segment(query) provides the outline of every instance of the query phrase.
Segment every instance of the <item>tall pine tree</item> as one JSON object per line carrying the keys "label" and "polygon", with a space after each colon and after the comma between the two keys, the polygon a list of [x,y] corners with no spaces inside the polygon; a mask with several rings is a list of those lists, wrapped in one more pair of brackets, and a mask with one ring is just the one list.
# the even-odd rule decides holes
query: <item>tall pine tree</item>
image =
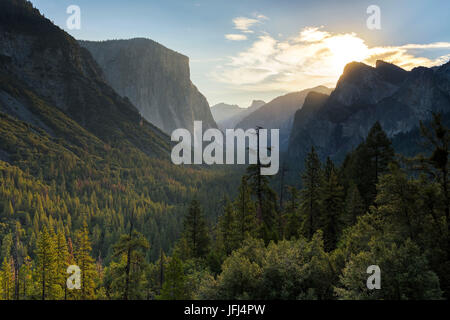
{"label": "tall pine tree", "polygon": [[300,195],[300,210],[303,224],[302,229],[302,233],[309,239],[311,239],[319,224],[320,208],[320,192],[323,182],[323,174],[320,161],[313,146],[309,152],[305,161],[305,169],[302,176],[302,187]]}
{"label": "tall pine tree", "polygon": [[210,240],[208,228],[207,223],[200,206],[199,202],[195,198],[191,203],[186,217],[184,223],[184,239],[186,242],[189,252],[189,256],[193,258],[204,258],[209,250]]}

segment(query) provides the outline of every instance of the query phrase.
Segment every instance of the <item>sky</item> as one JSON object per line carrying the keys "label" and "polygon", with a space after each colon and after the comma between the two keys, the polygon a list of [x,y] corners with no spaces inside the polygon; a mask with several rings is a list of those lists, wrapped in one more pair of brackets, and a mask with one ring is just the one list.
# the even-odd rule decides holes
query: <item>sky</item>
{"label": "sky", "polygon": [[[77,39],[92,40],[125,39],[140,37],[148,38],[189,57],[192,81],[205,96],[211,106],[221,102],[248,107],[254,99],[269,101],[280,95],[320,85],[334,87],[346,63],[353,61],[359,61],[372,65],[379,59],[394,63],[408,70],[420,65],[431,66],[443,64],[450,59],[450,1],[395,0],[338,0],[303,1],[299,0],[97,0],[31,0],[33,4],[48,18]],[[67,8],[71,5],[78,5],[81,15],[81,29],[69,30],[67,26]],[[374,4],[379,10],[379,15],[373,16],[378,12],[371,9]]]}

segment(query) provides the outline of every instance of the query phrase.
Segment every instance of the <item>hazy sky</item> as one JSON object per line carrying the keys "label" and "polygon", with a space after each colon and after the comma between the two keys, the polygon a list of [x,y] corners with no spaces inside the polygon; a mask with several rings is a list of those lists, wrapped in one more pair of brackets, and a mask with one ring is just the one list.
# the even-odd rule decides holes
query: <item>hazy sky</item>
{"label": "hazy sky", "polygon": [[[333,87],[346,63],[355,60],[372,64],[378,59],[394,62],[408,69],[418,65],[430,66],[446,62],[450,57],[450,1],[394,0],[349,1],[343,0],[301,1],[285,0],[98,0],[32,0],[33,4],[47,17],[77,39],[92,40],[121,39],[144,37],[152,39],[171,49],[190,57],[191,79],[212,105],[223,102],[247,107],[253,99],[270,100],[282,94],[322,84]],[[81,30],[68,30],[66,26],[67,15],[66,10],[69,5],[78,5],[81,10]],[[381,30],[370,30],[365,23],[370,15],[366,12],[369,5],[378,5],[381,13]]]}

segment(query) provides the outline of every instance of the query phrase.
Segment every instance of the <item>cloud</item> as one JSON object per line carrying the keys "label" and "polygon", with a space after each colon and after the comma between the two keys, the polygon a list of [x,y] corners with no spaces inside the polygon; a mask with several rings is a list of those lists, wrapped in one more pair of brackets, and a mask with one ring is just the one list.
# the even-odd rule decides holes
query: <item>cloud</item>
{"label": "cloud", "polygon": [[236,41],[240,41],[247,40],[247,36],[242,34],[226,34],[225,37],[228,40]]}
{"label": "cloud", "polygon": [[234,28],[241,31],[241,32],[248,33],[254,33],[254,31],[250,29],[250,28],[256,24],[260,23],[264,20],[268,20],[269,19],[265,16],[261,14],[257,14],[254,18],[242,17],[237,17],[232,20],[234,24]]}
{"label": "cloud", "polygon": [[232,20],[235,26],[235,29],[239,30],[246,33],[253,33],[253,31],[249,29],[250,27],[259,22],[259,20],[250,18],[242,17],[238,17]]}
{"label": "cloud", "polygon": [[296,38],[297,41],[310,42],[315,42],[320,41],[330,36],[330,34],[329,33],[324,31],[320,31],[318,27],[305,27],[300,33],[297,39]]}
{"label": "cloud", "polygon": [[[337,34],[323,30],[323,27],[307,27],[299,31],[297,36],[282,40],[276,38],[268,34],[262,34],[245,50],[229,58],[227,62],[219,66],[212,74],[216,80],[246,91],[262,91],[275,90],[288,92],[323,84],[334,86],[346,64],[352,61],[360,61],[372,65],[379,59],[396,64],[408,70],[420,65],[428,67],[441,64],[447,61],[450,56],[446,55],[431,59],[422,55],[428,50],[443,49],[450,49],[450,42],[439,42],[424,44],[409,44],[398,46],[383,46],[369,47],[364,40],[354,33],[347,33]],[[239,27],[248,28],[251,24],[242,23]]]}

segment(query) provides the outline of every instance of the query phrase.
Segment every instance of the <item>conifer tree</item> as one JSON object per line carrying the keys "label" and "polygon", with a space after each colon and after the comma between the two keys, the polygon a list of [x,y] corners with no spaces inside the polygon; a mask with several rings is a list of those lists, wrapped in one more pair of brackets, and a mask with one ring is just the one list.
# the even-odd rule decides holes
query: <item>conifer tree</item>
{"label": "conifer tree", "polygon": [[292,186],[288,186],[288,193],[290,198],[286,205],[285,210],[285,220],[287,221],[286,226],[284,233],[286,238],[289,239],[292,237],[297,237],[301,227],[301,218],[299,212],[299,192],[297,188]]}
{"label": "conifer tree", "polygon": [[339,184],[337,176],[333,168],[331,169],[328,180],[324,181],[323,187],[321,189],[321,199],[322,209],[320,223],[324,236],[324,244],[326,252],[334,249],[336,245],[340,228],[339,222],[343,212],[344,206],[344,200],[343,187]]}
{"label": "conifer tree", "polygon": [[12,259],[13,258],[9,258],[5,257],[2,264],[0,272],[0,283],[1,289],[0,287],[1,299],[4,300],[12,300],[14,296],[14,265]]}
{"label": "conifer tree", "polygon": [[364,202],[361,196],[357,187],[355,183],[350,183],[349,189],[347,191],[347,196],[345,202],[345,210],[341,220],[345,226],[350,226],[355,224],[358,216],[362,215],[364,212]]}
{"label": "conifer tree", "polygon": [[267,242],[279,238],[279,230],[274,229],[274,225],[277,225],[279,215],[278,206],[278,201],[276,192],[270,187],[268,177],[261,174],[261,170],[262,164],[250,165],[247,169],[248,179],[250,183],[251,189],[256,199],[256,214],[259,224],[259,235]]}
{"label": "conifer tree", "polygon": [[222,245],[225,255],[229,255],[237,246],[236,222],[234,209],[229,199],[226,197],[224,204],[224,214],[220,217],[218,225],[219,238],[221,241]]}
{"label": "conifer tree", "polygon": [[243,176],[240,184],[237,198],[235,202],[236,214],[237,226],[238,240],[243,241],[247,235],[256,236],[257,226],[256,210],[255,205],[251,198],[251,189],[248,183],[248,176]]}
{"label": "conifer tree", "polygon": [[394,157],[394,152],[391,142],[382,128],[379,122],[377,121],[370,130],[365,142],[369,158],[371,161],[373,173],[373,178],[375,182],[378,182],[379,176],[384,173],[388,171],[388,164],[393,161]]}
{"label": "conifer tree", "polygon": [[75,252],[75,259],[77,264],[80,269],[81,273],[81,288],[79,294],[77,290],[77,296],[83,300],[90,299],[94,299],[94,293],[95,281],[94,283],[95,271],[94,260],[91,256],[91,244],[89,238],[89,232],[88,227],[86,221],[84,220],[82,229],[77,232],[76,236],[77,242],[77,246]]}
{"label": "conifer tree", "polygon": [[324,177],[327,182],[329,180],[332,173],[332,172],[336,172],[336,170],[335,166],[333,162],[330,158],[331,157],[327,157],[326,162],[324,168]]}
{"label": "conifer tree", "polygon": [[21,266],[19,274],[19,291],[20,299],[30,299],[32,296],[33,284],[32,279],[32,275],[33,267],[31,258],[27,255],[24,259],[23,263]]}
{"label": "conifer tree", "polygon": [[388,164],[394,160],[394,151],[392,147],[391,142],[382,128],[379,122],[377,121],[370,130],[364,144],[364,154],[359,164],[363,168],[361,170],[366,178],[363,182],[366,186],[367,192],[365,196],[367,208],[374,202],[376,195],[376,185],[378,182],[380,176],[388,171]]}
{"label": "conifer tree", "polygon": [[55,287],[56,283],[55,279],[56,269],[56,250],[53,236],[48,230],[46,226],[44,225],[42,230],[39,235],[37,245],[37,250],[36,254],[37,260],[36,273],[39,291],[38,294],[41,300],[51,299],[55,299]]}
{"label": "conifer tree", "polygon": [[67,298],[67,287],[66,283],[67,279],[67,269],[69,265],[69,252],[64,232],[61,228],[56,235],[56,262],[57,282],[60,287],[64,293],[63,299],[66,300]]}
{"label": "conifer tree", "polygon": [[320,161],[313,146],[309,152],[305,161],[305,170],[302,176],[302,189],[300,193],[300,207],[303,223],[303,234],[309,239],[311,239],[318,226],[318,221],[320,214],[320,189],[323,183],[323,174]]}
{"label": "conifer tree", "polygon": [[188,247],[189,253],[192,258],[204,258],[209,250],[210,240],[207,224],[202,211],[199,203],[195,198],[191,203],[186,217],[184,223],[184,238]]}
{"label": "conifer tree", "polygon": [[114,284],[118,287],[123,289],[122,296],[123,300],[135,299],[140,296],[143,283],[144,270],[146,266],[145,257],[143,251],[149,248],[150,246],[148,242],[143,235],[136,231],[132,231],[131,234],[126,234],[121,236],[118,243],[114,245],[113,249],[114,251],[114,257],[118,257],[123,260],[119,262],[119,266],[121,262],[123,262],[116,275],[116,281],[121,281],[122,283],[118,284]]}
{"label": "conifer tree", "polygon": [[165,280],[162,287],[161,294],[158,298],[162,300],[182,300],[189,299],[189,296],[187,288],[187,281],[186,277],[184,273],[184,266],[182,261],[176,256],[171,257],[166,269]]}

